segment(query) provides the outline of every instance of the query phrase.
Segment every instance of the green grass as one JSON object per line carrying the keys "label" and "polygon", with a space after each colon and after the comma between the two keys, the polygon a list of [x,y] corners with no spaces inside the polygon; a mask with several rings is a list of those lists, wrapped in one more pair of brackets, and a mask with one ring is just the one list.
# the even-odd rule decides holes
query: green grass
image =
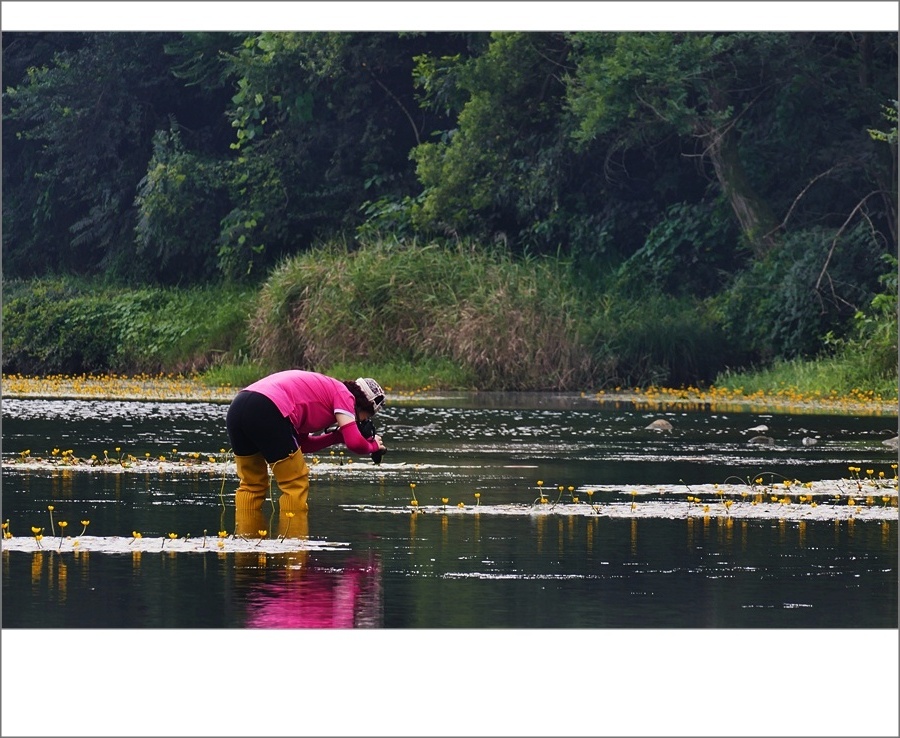
{"label": "green grass", "polygon": [[478,389],[470,373],[449,361],[438,359],[427,359],[421,361],[411,362],[339,363],[328,368],[325,373],[341,379],[354,379],[361,376],[373,377],[389,392],[412,392],[422,390],[467,390]]}
{"label": "green grass", "polygon": [[199,375],[200,380],[210,386],[220,386],[243,387],[277,370],[254,362],[245,361],[241,363],[223,363],[215,365]]}
{"label": "green grass", "polygon": [[[389,362],[385,361],[336,363],[319,371],[339,379],[354,379],[361,376],[373,377],[389,392],[413,392],[425,390],[470,390],[478,388],[471,375],[451,362],[438,359],[428,359],[415,362]],[[268,367],[259,363],[245,361],[241,363],[224,363],[213,367],[200,375],[201,381],[210,386],[244,387],[269,373],[277,371],[286,367]]]}
{"label": "green grass", "polygon": [[742,389],[746,395],[761,392],[772,394],[791,389],[800,394],[812,396],[827,396],[831,394],[846,396],[865,394],[889,400],[898,398],[898,378],[879,378],[864,374],[857,360],[840,357],[809,360],[778,360],[769,368],[739,372],[723,372],[715,381],[715,386],[725,389]]}

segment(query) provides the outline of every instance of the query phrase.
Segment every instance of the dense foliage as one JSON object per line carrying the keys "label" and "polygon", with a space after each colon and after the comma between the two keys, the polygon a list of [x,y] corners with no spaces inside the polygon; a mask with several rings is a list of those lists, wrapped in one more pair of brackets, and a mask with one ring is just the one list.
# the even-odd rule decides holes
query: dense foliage
{"label": "dense foliage", "polygon": [[246,326],[254,295],[249,289],[204,286],[178,289],[157,287],[127,288],[99,285],[95,282],[68,277],[4,282],[3,305],[3,371],[25,374],[84,374],[104,372],[134,373],[141,372],[188,373],[205,370],[226,356],[231,360],[247,355]]}
{"label": "dense foliage", "polygon": [[[897,234],[896,33],[561,33],[291,33],[3,33],[3,267],[6,280],[68,273],[149,288],[239,282],[258,287],[287,257],[310,255],[324,242],[348,243],[347,252],[382,239],[404,244],[478,244],[485,255],[561,258],[592,304],[607,306],[606,321],[628,324],[628,312],[656,305],[674,325],[645,333],[600,331],[612,375],[634,377],[705,378],[723,362],[733,366],[812,356],[856,340],[866,319],[896,356],[896,306],[883,282],[896,272]],[[592,310],[579,327],[582,334],[597,331]],[[684,361],[658,363],[660,352],[694,357]],[[441,338],[422,334],[423,345]]]}

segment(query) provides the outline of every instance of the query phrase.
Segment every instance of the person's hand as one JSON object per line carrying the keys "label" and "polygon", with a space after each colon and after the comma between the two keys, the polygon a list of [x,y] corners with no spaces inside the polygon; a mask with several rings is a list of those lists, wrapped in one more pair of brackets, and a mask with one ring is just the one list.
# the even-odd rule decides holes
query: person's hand
{"label": "person's hand", "polygon": [[379,450],[386,450],[386,448],[383,443],[382,438],[380,435],[376,434],[374,437],[374,441],[377,443]]}

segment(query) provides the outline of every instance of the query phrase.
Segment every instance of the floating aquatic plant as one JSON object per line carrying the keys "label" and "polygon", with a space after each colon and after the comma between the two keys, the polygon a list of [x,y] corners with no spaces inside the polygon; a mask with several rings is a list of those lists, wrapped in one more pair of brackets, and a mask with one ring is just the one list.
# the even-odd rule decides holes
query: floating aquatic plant
{"label": "floating aquatic plant", "polygon": [[287,536],[288,530],[289,532],[291,522],[295,515],[295,513],[289,511],[285,513],[285,517],[288,519],[288,523],[283,534],[279,539],[283,541]]}

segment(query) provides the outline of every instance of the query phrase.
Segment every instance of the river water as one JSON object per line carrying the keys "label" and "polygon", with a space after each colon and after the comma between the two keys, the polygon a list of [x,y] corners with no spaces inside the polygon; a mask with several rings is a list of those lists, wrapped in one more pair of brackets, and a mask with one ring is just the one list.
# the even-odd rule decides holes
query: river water
{"label": "river water", "polygon": [[[233,527],[233,465],[128,473],[3,466],[3,517],[17,536],[28,536],[32,526],[44,528],[44,545],[3,553],[3,627],[155,628],[354,627],[397,628],[496,628],[893,627],[897,625],[897,518],[844,520],[745,519],[696,515],[684,519],[574,514],[572,499],[597,486],[596,505],[626,504],[657,484],[705,485],[756,479],[852,480],[851,466],[891,479],[897,454],[882,442],[896,433],[896,417],[657,411],[607,405],[579,395],[497,394],[396,400],[378,421],[389,450],[381,467],[337,450],[310,458],[312,471],[309,521],[296,522],[316,545],[310,550],[292,551],[189,554],[164,549],[169,532],[196,540]],[[57,449],[82,457],[220,458],[227,445],[223,403],[5,400],[3,410],[3,459],[12,463],[23,450],[46,459]],[[71,535],[160,537],[159,551],[103,553],[54,546],[48,504]],[[276,530],[272,505],[267,501],[260,529]],[[646,427],[658,418],[669,421],[671,432]],[[531,507],[542,495],[557,506],[550,515],[546,504]],[[748,443],[762,432],[774,445]]]}
{"label": "river water", "polygon": [[[72,715],[92,715],[80,735],[182,735],[192,714],[197,735],[216,722],[218,734],[420,735],[439,728],[448,734],[599,735],[701,734],[699,719],[712,719],[711,736],[735,718],[746,734],[841,730],[879,724],[896,704],[896,634],[898,611],[897,453],[883,442],[897,434],[896,416],[763,413],[728,409],[653,410],[576,395],[461,394],[394,399],[378,421],[389,450],[381,466],[336,450],[311,457],[310,512],[285,532],[273,495],[257,522],[264,537],[234,538],[234,466],[228,459],[224,403],[3,399],[2,516],[14,538],[4,541],[2,590],[4,694],[36,736],[55,734],[39,716],[46,691],[32,689],[31,677],[49,670],[63,680],[52,704]],[[822,719],[746,708],[745,700],[771,682],[805,696],[867,683],[875,707]],[[229,695],[266,677],[275,689],[267,710],[256,688],[245,711]],[[334,639],[325,634],[421,634],[421,641]],[[307,696],[299,713],[277,696],[294,681]],[[817,508],[799,495],[825,483]],[[749,442],[760,434],[772,439],[771,446]],[[663,418],[671,431],[647,428]],[[790,685],[779,680],[784,667],[792,673]],[[790,506],[774,501],[793,494]]]}

